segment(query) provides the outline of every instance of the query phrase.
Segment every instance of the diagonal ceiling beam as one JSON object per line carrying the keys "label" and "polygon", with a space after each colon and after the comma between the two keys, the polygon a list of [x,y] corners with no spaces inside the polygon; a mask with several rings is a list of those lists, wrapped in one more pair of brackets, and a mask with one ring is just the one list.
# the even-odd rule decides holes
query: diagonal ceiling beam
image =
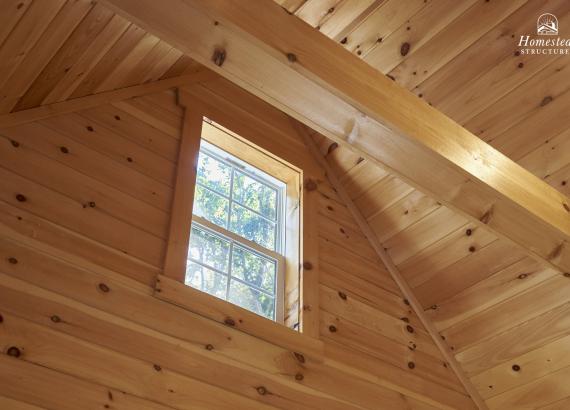
{"label": "diagonal ceiling beam", "polygon": [[325,171],[328,180],[348,209],[359,227],[401,291],[438,348],[477,407],[481,410],[487,410],[488,408],[478,392],[461,368],[447,344],[442,338],[435,326],[424,311],[421,304],[385,249],[368,223],[348,194],[324,156],[320,153],[315,141],[311,137],[306,129],[297,123],[294,124],[307,147],[317,162]]}
{"label": "diagonal ceiling beam", "polygon": [[248,1],[236,0],[103,0],[109,7],[190,56],[336,142],[348,145],[363,156],[383,166],[417,188],[471,219],[485,225],[496,234],[521,246],[530,254],[563,271],[570,271],[570,203],[567,197],[537,178],[447,117],[389,79],[270,0]]}

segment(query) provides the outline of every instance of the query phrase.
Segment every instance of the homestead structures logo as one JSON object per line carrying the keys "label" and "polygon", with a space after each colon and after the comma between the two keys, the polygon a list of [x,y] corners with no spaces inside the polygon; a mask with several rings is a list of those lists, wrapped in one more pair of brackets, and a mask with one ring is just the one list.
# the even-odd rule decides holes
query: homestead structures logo
{"label": "homestead structures logo", "polygon": [[555,15],[548,13],[540,15],[537,21],[537,35],[558,35],[558,21]]}
{"label": "homestead structures logo", "polygon": [[538,38],[534,38],[529,35],[521,35],[518,44],[520,48],[520,54],[525,55],[566,55],[570,54],[570,38],[563,38],[559,36],[559,25],[557,17],[550,13],[544,13],[539,16],[537,20],[537,34]]}

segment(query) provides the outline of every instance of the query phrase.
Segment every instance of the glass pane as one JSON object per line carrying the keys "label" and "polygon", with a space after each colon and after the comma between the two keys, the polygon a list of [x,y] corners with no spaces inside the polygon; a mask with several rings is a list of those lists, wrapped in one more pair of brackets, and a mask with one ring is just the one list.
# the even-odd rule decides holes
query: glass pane
{"label": "glass pane", "polygon": [[232,261],[232,275],[245,281],[272,294],[275,294],[275,280],[276,266],[273,260],[267,259],[238,246],[234,246]]}
{"label": "glass pane", "polygon": [[277,213],[276,209],[277,195],[276,190],[265,185],[253,179],[246,175],[236,171],[233,184],[234,190],[233,196],[235,200],[267,217],[268,219],[275,220]]}
{"label": "glass pane", "polygon": [[230,230],[235,233],[240,235],[268,249],[275,250],[275,224],[268,221],[245,208],[235,203],[232,203],[232,209],[230,221]]}
{"label": "glass pane", "polygon": [[200,151],[197,172],[197,182],[198,182],[224,195],[229,196],[231,176],[231,167],[201,152]]}
{"label": "glass pane", "polygon": [[275,310],[275,303],[274,298],[267,295],[240,282],[235,280],[231,280],[230,287],[229,301],[260,315],[270,319],[274,320]]}
{"label": "glass pane", "polygon": [[192,261],[188,261],[186,271],[185,284],[215,296],[222,299],[226,299],[227,281],[227,276],[202,266]]}
{"label": "glass pane", "polygon": [[228,272],[230,242],[218,236],[197,227],[193,225],[191,230],[190,243],[188,254],[188,257],[194,260],[203,263],[220,271]]}
{"label": "glass pane", "polygon": [[229,201],[221,196],[201,186],[197,185],[196,184],[194,207],[193,213],[204,218],[217,225],[222,227],[227,228],[227,221],[229,209]]}

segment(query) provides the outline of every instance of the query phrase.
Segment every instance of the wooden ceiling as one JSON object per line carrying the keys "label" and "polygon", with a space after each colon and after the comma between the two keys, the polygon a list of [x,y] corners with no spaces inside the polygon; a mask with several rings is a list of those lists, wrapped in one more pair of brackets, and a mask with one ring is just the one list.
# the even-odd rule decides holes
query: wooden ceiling
{"label": "wooden ceiling", "polygon": [[19,0],[4,0],[0,7],[0,114],[28,109],[34,107],[181,75],[196,70],[197,64],[176,49],[109,10],[96,2],[55,0],[43,1]]}
{"label": "wooden ceiling", "polygon": [[[570,278],[535,261],[506,240],[498,238],[346,148],[315,134],[315,138],[348,192],[452,349],[466,374],[492,409],[537,409],[560,410],[570,407],[570,402],[570,330]],[[516,37],[534,30],[537,16],[546,11],[558,16],[562,36],[570,32],[570,2],[563,0],[459,0],[277,0],[281,5],[467,128],[564,194],[570,195],[570,91],[570,56],[528,56],[517,53]],[[95,2],[4,0],[0,12],[0,115],[161,79],[179,76],[196,70],[198,65],[178,50]]]}
{"label": "wooden ceiling", "polygon": [[[509,242],[493,235],[346,148],[315,134],[323,152],[355,203],[385,247],[440,332],[454,351],[460,364],[491,409],[564,409],[570,406],[570,354],[570,277],[530,258]],[[554,13],[560,21],[561,34],[570,33],[570,3],[566,1],[481,1],[411,0],[405,3],[396,0],[278,1],[284,7],[435,107],[566,195],[570,194],[570,75],[570,56],[519,55],[516,40],[521,34],[532,34],[538,16],[544,12]]]}

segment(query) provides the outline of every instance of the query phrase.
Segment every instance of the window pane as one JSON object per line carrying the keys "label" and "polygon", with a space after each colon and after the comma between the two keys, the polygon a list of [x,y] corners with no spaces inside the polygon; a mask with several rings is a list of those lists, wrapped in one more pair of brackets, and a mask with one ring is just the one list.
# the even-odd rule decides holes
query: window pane
{"label": "window pane", "polygon": [[188,257],[194,260],[203,263],[220,271],[228,272],[229,256],[230,243],[226,240],[197,227],[193,225],[191,231],[189,252],[188,253]]}
{"label": "window pane", "polygon": [[231,167],[201,152],[200,152],[199,157],[197,175],[197,182],[198,182],[224,195],[229,196],[231,175]]}
{"label": "window pane", "polygon": [[193,213],[204,218],[217,225],[222,227],[227,228],[227,223],[229,208],[229,201],[221,196],[201,186],[196,185],[194,208]]}
{"label": "window pane", "polygon": [[245,281],[272,294],[275,294],[275,276],[276,270],[275,261],[264,258],[245,249],[234,245],[232,259],[232,275]]}
{"label": "window pane", "polygon": [[275,251],[275,225],[236,203],[232,203],[232,211],[230,221],[230,230],[235,233],[240,235],[262,246]]}
{"label": "window pane", "polygon": [[276,219],[277,212],[276,208],[277,196],[276,190],[265,185],[253,179],[246,175],[236,171],[234,176],[234,180],[233,184],[234,188],[233,196],[235,200],[260,213],[269,219],[274,220]]}
{"label": "window pane", "polygon": [[230,284],[230,290],[229,301],[260,315],[273,320],[275,312],[275,303],[274,298],[267,295],[242,283],[235,280],[232,280]]}
{"label": "window pane", "polygon": [[215,296],[222,299],[226,299],[227,281],[227,276],[202,266],[192,261],[188,261],[186,271],[185,284]]}

